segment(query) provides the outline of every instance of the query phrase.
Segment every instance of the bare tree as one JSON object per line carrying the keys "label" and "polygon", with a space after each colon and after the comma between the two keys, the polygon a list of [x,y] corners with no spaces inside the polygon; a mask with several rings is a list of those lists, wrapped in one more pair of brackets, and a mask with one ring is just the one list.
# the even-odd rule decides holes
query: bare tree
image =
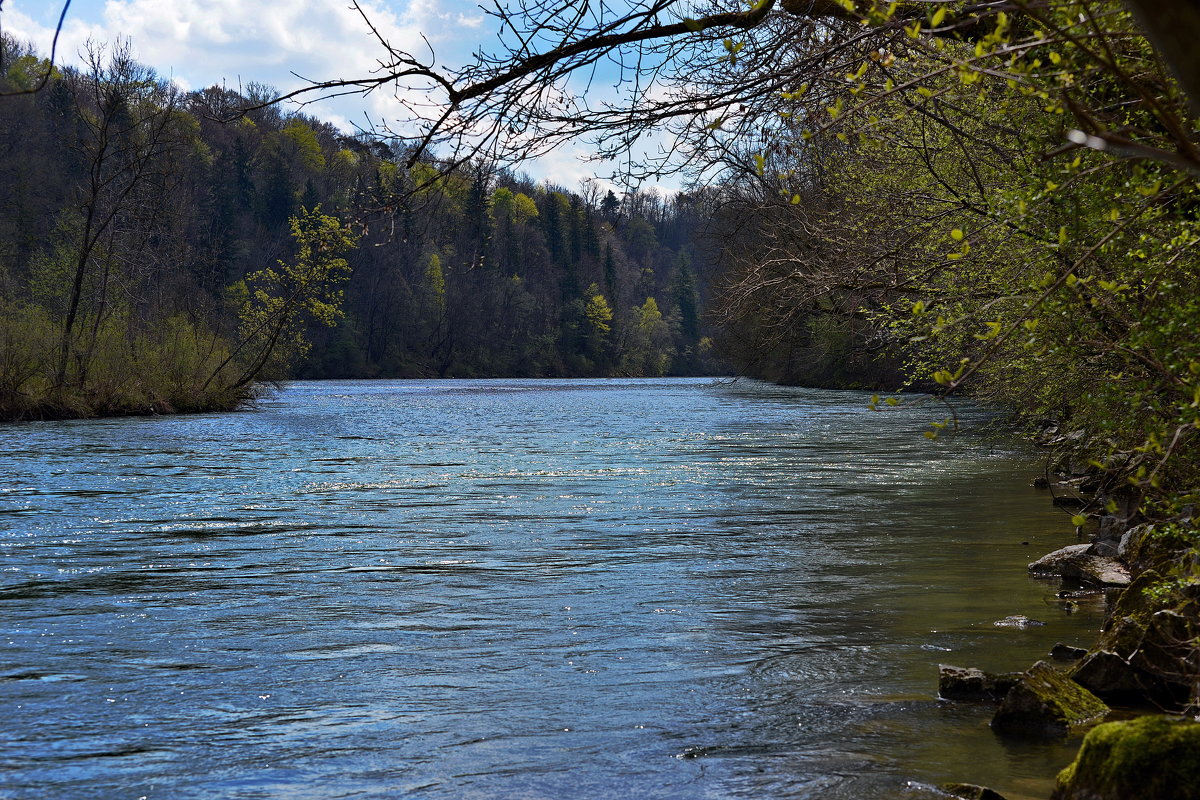
{"label": "bare tree", "polygon": [[[70,380],[84,384],[98,329],[113,301],[110,296],[114,283],[114,241],[120,233],[121,222],[148,194],[160,189],[171,166],[169,156],[178,143],[170,128],[180,98],[172,85],[158,80],[153,72],[133,61],[127,43],[109,49],[90,44],[85,53],[86,71],[70,71],[66,79],[79,109],[81,126],[75,148],[86,169],[86,178],[78,190],[78,223],[72,246],[54,382],[55,388],[61,388]],[[90,337],[81,335],[80,322],[83,315],[91,314]],[[152,213],[157,204],[153,200],[143,206]],[[70,368],[73,353],[76,361],[73,379]]]}

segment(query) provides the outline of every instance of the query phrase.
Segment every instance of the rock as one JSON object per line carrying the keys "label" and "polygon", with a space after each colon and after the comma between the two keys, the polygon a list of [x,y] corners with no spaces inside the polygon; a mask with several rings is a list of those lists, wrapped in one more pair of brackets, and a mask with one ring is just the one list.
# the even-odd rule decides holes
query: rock
{"label": "rock", "polygon": [[1012,615],[1001,620],[994,622],[993,625],[997,627],[1024,629],[1035,627],[1044,626],[1044,622],[1032,619],[1023,615]]}
{"label": "rock", "polygon": [[1028,570],[1035,575],[1056,576],[1093,586],[1127,586],[1130,582],[1130,574],[1127,568],[1115,558],[1097,555],[1092,552],[1093,544],[1077,544],[1061,548],[1028,565]]}
{"label": "rock", "polygon": [[1028,571],[1036,575],[1061,576],[1062,572],[1062,564],[1068,560],[1077,556],[1085,555],[1091,545],[1086,543],[1067,546],[1046,555],[1028,565]]}
{"label": "rock", "polygon": [[1179,544],[1167,536],[1155,536],[1156,528],[1153,524],[1142,524],[1129,529],[1123,536],[1118,548],[1118,555],[1137,573],[1150,569],[1166,572],[1178,559]]}
{"label": "rock", "polygon": [[938,692],[940,697],[947,700],[974,702],[1000,702],[1016,682],[1022,677],[1022,673],[1009,673],[993,674],[974,668],[966,668],[942,664],[939,667],[939,683]]}
{"label": "rock", "polygon": [[1044,661],[1039,661],[1030,668],[1008,693],[991,721],[994,730],[1008,734],[1040,736],[1064,736],[1072,729],[1101,718],[1110,710],[1099,698]]}
{"label": "rock", "polygon": [[1145,695],[1153,701],[1163,704],[1185,704],[1189,698],[1196,676],[1200,674],[1200,648],[1196,644],[1200,628],[1193,613],[1185,614],[1173,609],[1166,609],[1154,613],[1145,629],[1139,646],[1129,659],[1129,665],[1145,676]]}
{"label": "rock", "polygon": [[[1163,580],[1163,576],[1154,570],[1147,570],[1140,573],[1117,597],[1111,614],[1103,626],[1103,630],[1108,631],[1122,624],[1124,618],[1131,618],[1140,623],[1144,623],[1154,611],[1162,606],[1145,591]],[[1120,654],[1127,656],[1133,650],[1122,650]]]}
{"label": "rock", "polygon": [[1072,646],[1059,642],[1054,645],[1049,654],[1050,657],[1059,661],[1077,661],[1087,654],[1087,649]]}
{"label": "rock", "polygon": [[1132,543],[1137,535],[1136,529],[1130,529],[1123,534],[1117,549],[1117,557],[1128,563],[1130,562],[1129,556]]}
{"label": "rock", "polygon": [[1143,698],[1148,687],[1147,677],[1116,653],[1106,650],[1097,650],[1088,654],[1070,673],[1070,678],[1096,695],[1105,699],[1137,703]]}
{"label": "rock", "polygon": [[963,800],[1006,800],[1001,794],[989,788],[972,784],[958,783],[946,783],[939,786],[940,790],[953,797]]}
{"label": "rock", "polygon": [[1132,580],[1127,567],[1115,558],[1089,553],[1084,556],[1067,561],[1062,568],[1062,578],[1070,580],[1076,580],[1085,585],[1112,587],[1128,586]]}
{"label": "rock", "polygon": [[1134,720],[1101,724],[1088,733],[1074,762],[1059,774],[1051,800],[1193,800],[1197,795],[1197,778],[1200,774],[1200,724],[1188,719],[1159,716],[1149,716]]}
{"label": "rock", "polygon": [[1163,577],[1154,570],[1145,570],[1118,597],[1113,612],[1105,624],[1096,650],[1081,662],[1074,676],[1075,680],[1103,697],[1134,704],[1154,703],[1164,707],[1174,707],[1187,701],[1196,676],[1200,674],[1200,648],[1195,644],[1200,634],[1200,586],[1179,586],[1167,595],[1146,592],[1150,588],[1163,585]]}
{"label": "rock", "polygon": [[1131,657],[1140,645],[1145,631],[1145,624],[1139,615],[1127,615],[1118,617],[1114,615],[1107,623],[1096,649],[1108,650],[1127,660]]}
{"label": "rock", "polygon": [[1092,540],[1091,554],[1112,558],[1119,557],[1119,547],[1127,528],[1127,517],[1114,514],[1106,514],[1100,518],[1098,531]]}

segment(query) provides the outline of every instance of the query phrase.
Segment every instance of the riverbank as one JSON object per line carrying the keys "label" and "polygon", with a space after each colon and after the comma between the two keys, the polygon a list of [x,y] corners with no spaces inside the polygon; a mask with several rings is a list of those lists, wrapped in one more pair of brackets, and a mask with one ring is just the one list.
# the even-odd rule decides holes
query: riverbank
{"label": "riverbank", "polygon": [[237,390],[193,391],[163,393],[134,390],[106,393],[92,393],[62,391],[39,394],[14,393],[0,398],[0,423],[112,418],[185,414],[230,412],[250,407],[270,389],[264,386],[250,385]]}
{"label": "riverbank", "polygon": [[[1057,668],[1043,661],[1022,672],[999,675],[950,667],[941,669],[940,694],[948,699],[998,702],[991,725],[999,734],[1033,739],[1061,737],[1078,730],[1089,730],[1074,762],[1060,773],[1051,800],[1186,800],[1200,777],[1200,625],[1200,538],[1189,505],[1173,517],[1149,521],[1128,493],[1105,495],[1106,476],[1090,470],[1049,473],[1034,480],[1034,485],[1046,490],[1055,505],[1076,511],[1074,522],[1082,542],[1055,550],[1029,564],[1029,574],[1061,581],[1060,597],[1073,598],[1104,592],[1110,603],[1098,640],[1087,650],[1057,645],[1050,656],[1069,665]],[[961,798],[1002,797],[979,787],[944,787],[950,794]],[[1115,715],[1118,721],[1095,724]]]}

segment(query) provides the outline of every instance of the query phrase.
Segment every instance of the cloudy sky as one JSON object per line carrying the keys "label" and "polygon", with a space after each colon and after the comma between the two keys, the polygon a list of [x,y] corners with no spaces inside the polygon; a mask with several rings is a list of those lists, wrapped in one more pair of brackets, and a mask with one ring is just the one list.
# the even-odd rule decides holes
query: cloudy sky
{"label": "cloudy sky", "polygon": [[[380,49],[361,17],[343,0],[94,0],[72,0],[59,44],[59,62],[77,62],[80,49],[89,38],[100,43],[127,37],[138,60],[189,90],[222,83],[233,89],[255,80],[285,91],[304,85],[294,73],[315,80],[370,74]],[[475,48],[494,41],[495,33],[475,0],[364,0],[363,5],[379,31],[397,48],[424,55],[432,47],[440,64],[453,67],[466,62]],[[48,54],[53,31],[65,0],[1,0],[3,30],[20,39],[34,41],[42,52]],[[326,101],[308,107],[305,111],[345,128],[394,119],[397,111],[384,92],[367,97]],[[580,148],[565,148],[524,168],[536,178],[548,177],[571,188],[582,178],[612,170],[581,162]]]}

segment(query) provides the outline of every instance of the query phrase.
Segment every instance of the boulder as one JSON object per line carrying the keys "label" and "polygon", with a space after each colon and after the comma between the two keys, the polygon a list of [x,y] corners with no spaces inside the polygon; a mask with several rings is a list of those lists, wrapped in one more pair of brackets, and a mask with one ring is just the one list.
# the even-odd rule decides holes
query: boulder
{"label": "boulder", "polygon": [[1156,535],[1156,527],[1152,524],[1142,524],[1129,529],[1123,536],[1118,547],[1118,555],[1137,573],[1151,569],[1167,572],[1177,561],[1180,545],[1169,536]]}
{"label": "boulder", "polygon": [[1089,552],[1082,557],[1069,560],[1062,567],[1062,578],[1069,580],[1076,580],[1085,585],[1107,587],[1124,587],[1130,584],[1131,576],[1127,567],[1114,557],[1094,554],[1089,547]]}
{"label": "boulder", "polygon": [[952,797],[964,800],[1006,800],[1001,794],[989,788],[972,784],[960,783],[946,783],[939,786],[940,790]]}
{"label": "boulder", "polygon": [[992,729],[1005,734],[1040,736],[1063,736],[1075,728],[1102,718],[1110,710],[1099,698],[1044,661],[1039,661],[1032,666],[1010,690],[991,721]]}
{"label": "boulder", "polygon": [[1090,653],[1069,673],[1071,679],[1101,698],[1136,703],[1143,699],[1149,684],[1147,676],[1116,653],[1106,650],[1097,650]]}
{"label": "boulder", "polygon": [[1094,554],[1094,544],[1079,544],[1068,546],[1055,551],[1028,565],[1028,569],[1033,575],[1048,576],[1057,576],[1091,586],[1127,586],[1130,582],[1130,572],[1117,558]]}
{"label": "boulder", "polygon": [[1098,531],[1093,538],[1093,544],[1090,551],[1092,554],[1114,558],[1118,556],[1119,545],[1127,528],[1126,517],[1113,514],[1106,514],[1100,518]]}
{"label": "boulder", "polygon": [[1029,572],[1036,575],[1053,576],[1061,576],[1062,564],[1074,557],[1085,555],[1091,544],[1085,543],[1065,547],[1048,554],[1028,565]]}
{"label": "boulder", "polygon": [[1129,665],[1146,676],[1146,694],[1151,700],[1164,704],[1186,703],[1189,698],[1196,676],[1200,674],[1200,647],[1196,643],[1200,633],[1200,623],[1197,623],[1194,609],[1185,614],[1173,609],[1166,609],[1154,613],[1146,627],[1139,647],[1129,658]]}
{"label": "boulder", "polygon": [[[1156,570],[1147,570],[1140,573],[1117,597],[1110,616],[1103,625],[1103,630],[1108,631],[1120,625],[1125,618],[1130,618],[1142,624],[1156,610],[1162,605],[1145,592],[1164,579]],[[1129,655],[1126,651],[1122,655]]]}
{"label": "boulder", "polygon": [[966,668],[943,664],[939,666],[939,681],[938,692],[940,697],[947,700],[974,702],[1000,702],[1021,677],[1023,673],[988,673],[975,668]]}
{"label": "boulder", "polygon": [[1061,642],[1057,642],[1052,648],[1049,655],[1053,660],[1072,662],[1077,661],[1087,655],[1087,649],[1067,645]]}
{"label": "boulder", "polygon": [[1188,719],[1159,716],[1150,716],[1134,720],[1101,724],[1088,733],[1074,762],[1059,774],[1051,800],[1191,800],[1197,796],[1198,777],[1200,773],[1200,724]]}
{"label": "boulder", "polygon": [[[1146,570],[1118,598],[1112,614],[1106,621],[1097,647],[1076,669],[1073,678],[1100,696],[1132,703],[1150,702],[1165,707],[1174,707],[1188,700],[1195,677],[1200,674],[1200,647],[1196,643],[1200,635],[1200,586],[1175,587],[1168,597],[1144,591],[1162,584],[1163,579],[1155,570]],[[1173,607],[1163,608],[1164,603],[1169,603]]]}

